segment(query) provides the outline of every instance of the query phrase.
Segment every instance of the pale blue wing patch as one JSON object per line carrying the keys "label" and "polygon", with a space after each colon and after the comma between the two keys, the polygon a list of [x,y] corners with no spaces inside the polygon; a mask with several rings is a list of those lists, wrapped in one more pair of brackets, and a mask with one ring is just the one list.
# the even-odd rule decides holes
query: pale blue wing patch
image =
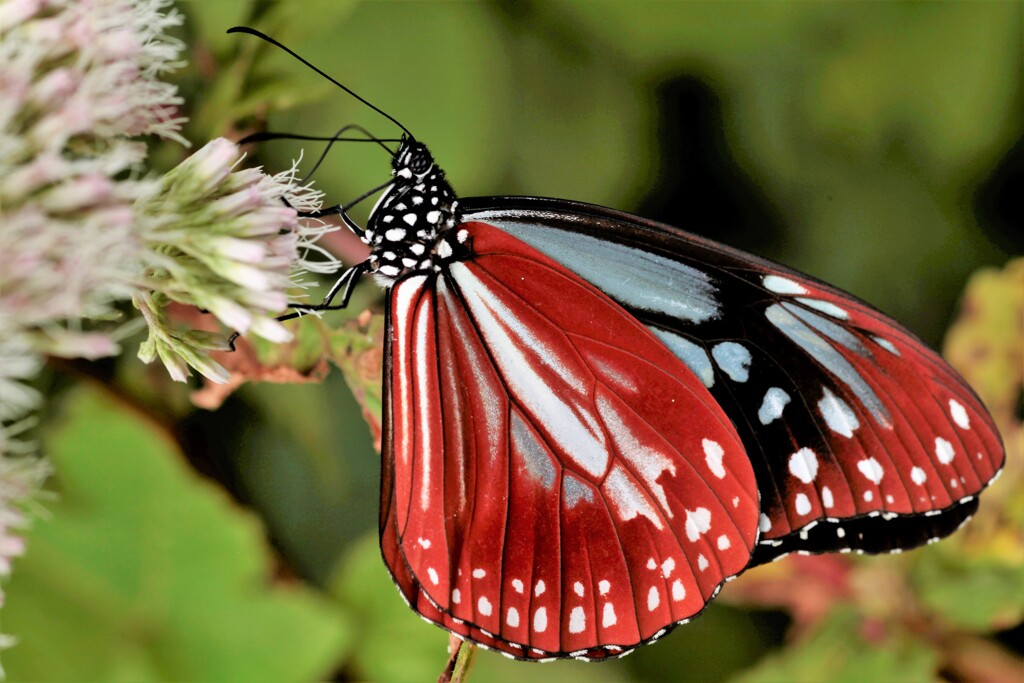
{"label": "pale blue wing patch", "polygon": [[[674,260],[615,242],[583,234],[569,232],[539,225],[505,220],[493,220],[495,225],[565,266],[602,290],[610,294],[623,305],[666,315],[694,323],[702,323],[720,316],[720,306],[716,296],[716,287],[707,273]],[[479,220],[488,220],[487,212],[479,212],[472,217]]]}

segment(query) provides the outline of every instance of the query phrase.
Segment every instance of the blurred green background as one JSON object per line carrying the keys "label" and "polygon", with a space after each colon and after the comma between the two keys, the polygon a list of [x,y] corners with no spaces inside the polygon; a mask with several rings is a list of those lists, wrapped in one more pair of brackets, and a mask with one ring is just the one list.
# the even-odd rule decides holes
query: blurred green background
{"label": "blurred green background", "polygon": [[[280,51],[226,28],[245,23],[274,36],[397,118],[427,143],[461,196],[527,194],[582,200],[639,213],[778,260],[849,290],[892,315],[938,348],[971,273],[1024,251],[1024,222],[1016,202],[1024,182],[1024,70],[1021,2],[928,3],[688,2],[338,2],[184,2],[187,67],[174,76],[186,98],[187,136],[194,144],[262,129],[329,135],[345,123],[360,123],[383,138],[397,135],[395,127]],[[115,362],[53,364],[41,382],[51,398],[40,434],[58,469],[48,514],[29,536],[29,555],[17,563],[3,612],[3,631],[21,639],[3,658],[11,680],[435,680],[445,662],[446,633],[419,621],[392,588],[376,547],[379,457],[360,405],[337,368],[321,384],[246,384],[214,412],[195,407],[186,388],[128,354]],[[880,571],[915,594],[883,608],[830,596],[816,621],[804,609],[732,590],[754,576],[733,583],[703,617],[656,645],[606,665],[526,665],[481,652],[472,676],[479,681],[799,680],[964,680],[950,643],[911,628],[906,606],[938,621],[940,634],[978,646],[971,656],[1002,676],[1021,664],[1024,589],[1021,494],[997,490],[1001,516],[968,542],[852,563],[857,577]],[[330,204],[346,201],[389,178],[389,159],[373,145],[339,144],[314,176]],[[301,145],[274,141],[249,152],[272,173],[288,167]],[[340,328],[369,306],[379,312],[381,291],[366,281],[348,310],[325,319]],[[357,365],[374,337],[350,322],[339,355]],[[185,152],[170,144],[152,148],[157,167],[175,165]],[[881,620],[891,638],[872,640],[871,619]],[[322,148],[306,145],[305,169]]]}

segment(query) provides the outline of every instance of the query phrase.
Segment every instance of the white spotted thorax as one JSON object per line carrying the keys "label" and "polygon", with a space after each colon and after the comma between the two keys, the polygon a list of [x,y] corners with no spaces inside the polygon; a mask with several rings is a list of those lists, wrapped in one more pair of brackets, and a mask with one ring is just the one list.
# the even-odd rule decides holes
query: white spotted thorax
{"label": "white spotted thorax", "polygon": [[410,137],[403,136],[399,149],[392,160],[394,182],[384,191],[371,213],[362,239],[372,250],[369,260],[370,271],[382,286],[388,287],[407,273],[437,270],[446,262],[463,260],[469,256],[466,230],[455,230],[459,223],[457,211],[458,201],[442,170],[438,167],[426,146]]}

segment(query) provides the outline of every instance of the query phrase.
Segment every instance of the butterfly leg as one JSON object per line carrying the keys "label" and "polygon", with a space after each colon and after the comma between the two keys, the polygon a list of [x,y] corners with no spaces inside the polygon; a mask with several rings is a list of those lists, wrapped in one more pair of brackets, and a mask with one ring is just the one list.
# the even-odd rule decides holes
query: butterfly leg
{"label": "butterfly leg", "polygon": [[[346,308],[352,293],[360,277],[367,272],[369,265],[367,261],[351,267],[342,274],[331,288],[321,303],[316,305],[297,303],[288,305],[296,311],[276,318],[280,321],[292,319],[310,312],[333,310],[338,310]],[[341,302],[337,304],[331,304],[340,291],[342,294]]]}
{"label": "butterfly leg", "polygon": [[[278,322],[296,318],[311,312],[343,309],[347,307],[352,293],[361,276],[366,273],[369,268],[369,262],[363,262],[348,269],[336,281],[320,304],[289,303],[289,307],[294,308],[294,312],[277,317]],[[228,345],[231,352],[236,350],[234,343],[241,334],[234,331],[228,338]],[[343,293],[339,304],[332,303],[339,292]]]}
{"label": "butterfly leg", "polygon": [[322,210],[310,212],[298,212],[298,218],[321,218],[328,215],[339,215],[347,228],[358,237],[362,238],[366,231],[354,221],[347,213],[348,207],[340,204]]}

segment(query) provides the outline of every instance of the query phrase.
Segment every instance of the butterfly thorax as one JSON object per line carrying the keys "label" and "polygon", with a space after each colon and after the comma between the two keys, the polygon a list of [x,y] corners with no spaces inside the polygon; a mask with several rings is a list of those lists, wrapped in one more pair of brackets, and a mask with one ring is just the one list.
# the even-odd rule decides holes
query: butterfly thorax
{"label": "butterfly thorax", "polygon": [[437,166],[427,147],[412,138],[405,137],[393,160],[393,182],[384,192],[371,213],[363,240],[372,250],[369,260],[371,271],[385,287],[408,273],[439,270],[447,262],[464,259],[469,255],[465,230],[459,230],[458,201],[441,168]]}

